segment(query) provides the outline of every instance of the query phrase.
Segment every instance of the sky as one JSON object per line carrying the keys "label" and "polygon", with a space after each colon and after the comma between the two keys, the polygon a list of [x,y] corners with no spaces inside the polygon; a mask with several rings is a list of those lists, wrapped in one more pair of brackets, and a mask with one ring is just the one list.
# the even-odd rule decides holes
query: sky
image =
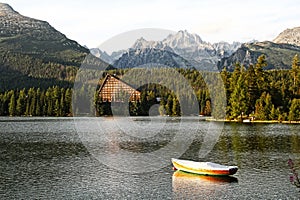
{"label": "sky", "polygon": [[53,0],[49,1],[33,0],[2,0],[3,3],[7,3],[13,7],[18,12],[23,15],[42,20],[47,21],[55,28],[66,35],[67,37],[91,48],[101,46],[122,33],[131,32],[142,29],[144,33],[151,29],[162,30],[161,35],[156,34],[156,37],[151,38],[151,33],[144,39],[153,40],[163,39],[169,33],[173,31],[186,30],[191,33],[196,33],[205,41],[213,43],[221,41],[234,42],[232,41],[247,42],[255,39],[261,41],[272,40],[281,32],[286,29],[300,26],[300,5],[298,0],[253,0],[249,1],[233,0],[159,0],[94,0]]}

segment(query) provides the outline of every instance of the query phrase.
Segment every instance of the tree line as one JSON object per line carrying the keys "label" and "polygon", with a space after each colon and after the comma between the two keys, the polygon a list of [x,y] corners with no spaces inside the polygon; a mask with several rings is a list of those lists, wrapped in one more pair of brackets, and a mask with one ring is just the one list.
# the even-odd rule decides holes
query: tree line
{"label": "tree line", "polygon": [[10,90],[0,94],[0,115],[3,116],[65,116],[70,116],[72,113],[71,109],[72,91],[70,88],[61,88],[57,86],[53,86],[55,87],[50,87],[46,90],[42,90],[39,88],[34,88],[18,90]]}
{"label": "tree line", "polygon": [[[98,94],[98,90],[84,86],[76,92],[75,99],[85,99],[84,112],[94,116],[117,115],[127,115],[128,112],[130,116],[165,115],[171,116],[192,115],[199,115],[212,116],[216,118],[225,118],[233,120],[241,120],[245,118],[250,118],[258,120],[300,121],[300,65],[298,56],[296,54],[291,62],[291,70],[263,70],[267,65],[267,58],[262,54],[254,65],[244,66],[238,63],[236,64],[233,72],[228,72],[225,67],[220,73],[214,72],[203,72],[193,69],[175,69],[188,81],[193,91],[192,95],[186,86],[178,85],[174,84],[174,80],[163,75],[162,71],[158,72],[149,72],[159,80],[163,80],[167,85],[171,85],[173,89],[168,88],[164,85],[154,83],[143,85],[138,88],[141,92],[141,96],[140,101],[134,102],[123,101],[125,106],[116,106],[111,103],[102,101]],[[54,86],[46,89],[38,88],[5,91],[0,94],[0,116],[72,116],[72,89],[58,86]],[[194,106],[191,105],[184,110],[181,104],[183,98],[187,102],[196,102],[199,110],[193,110]],[[121,77],[129,71],[127,70],[118,70],[114,69],[107,72]],[[85,95],[87,90],[92,94],[89,100]],[[221,84],[224,89],[224,96],[219,92]],[[139,77],[143,72],[136,71],[135,75]],[[197,101],[192,101],[194,93]],[[224,115],[220,114],[224,108]],[[226,101],[223,106],[222,101]],[[104,75],[100,81],[104,79]]]}
{"label": "tree line", "polygon": [[[267,60],[265,55],[258,56],[257,63],[246,66],[236,63],[235,67],[233,72],[228,72],[225,67],[221,72],[222,83],[221,84],[216,72],[201,72],[194,69],[178,69],[176,70],[188,80],[196,95],[199,108],[199,113],[193,113],[207,116],[211,115],[216,118],[225,118],[231,120],[242,120],[246,118],[258,120],[300,121],[300,65],[298,55],[295,55],[292,61],[290,70],[267,70],[263,69],[267,66]],[[142,89],[141,102],[134,102],[130,103],[129,110],[131,115],[149,115],[149,109],[155,104],[159,105],[157,114],[173,116],[179,116],[184,114],[181,110],[178,95],[162,86],[153,84],[149,85]],[[104,102],[100,99],[96,100],[98,115],[111,115],[110,103]],[[217,85],[223,84],[226,96],[220,96],[223,94],[218,92],[219,89]],[[218,107],[225,98],[226,102],[225,107]],[[217,113],[222,113],[222,109],[225,109],[225,116],[221,115],[214,115]],[[119,71],[121,77],[127,71]],[[156,74],[157,79],[164,79],[158,74]],[[156,101],[158,96],[161,101]],[[187,98],[191,98],[189,93]],[[217,88],[209,88],[214,86]]]}
{"label": "tree line", "polygon": [[300,103],[300,67],[298,55],[295,55],[291,64],[292,66],[290,70],[263,70],[267,66],[266,55],[262,55],[257,59],[257,63],[253,65],[249,65],[247,69],[239,64],[236,64],[234,71],[231,73],[228,73],[225,68],[221,73],[226,88],[227,102],[227,111],[226,117],[230,119],[241,119],[244,117],[252,117],[258,120],[280,120],[278,121],[288,120],[292,121],[296,120],[300,120]]}

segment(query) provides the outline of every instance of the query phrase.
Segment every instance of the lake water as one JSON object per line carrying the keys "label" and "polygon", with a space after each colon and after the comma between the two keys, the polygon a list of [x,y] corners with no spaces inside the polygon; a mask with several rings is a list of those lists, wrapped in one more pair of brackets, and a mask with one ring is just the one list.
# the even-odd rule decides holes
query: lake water
{"label": "lake water", "polygon": [[[293,159],[300,172],[300,125],[266,124],[220,124],[201,121],[197,117],[184,120],[180,118],[135,118],[128,123],[122,119],[100,118],[81,118],[77,119],[67,118],[0,118],[0,199],[300,199],[300,191],[289,182],[290,171],[287,163],[289,158]],[[171,161],[167,158],[172,156],[201,161],[210,161],[228,165],[236,165],[240,168],[234,176],[227,178],[201,176],[173,171]],[[164,149],[169,143],[173,143],[172,152],[167,152],[168,148]],[[152,152],[160,152],[160,160]],[[205,157],[199,157],[201,151],[206,152]],[[206,138],[217,139],[215,143]],[[80,126],[86,126],[86,133]],[[214,145],[205,145],[204,141]],[[132,121],[137,125],[132,127]],[[175,137],[177,141],[171,139]]]}

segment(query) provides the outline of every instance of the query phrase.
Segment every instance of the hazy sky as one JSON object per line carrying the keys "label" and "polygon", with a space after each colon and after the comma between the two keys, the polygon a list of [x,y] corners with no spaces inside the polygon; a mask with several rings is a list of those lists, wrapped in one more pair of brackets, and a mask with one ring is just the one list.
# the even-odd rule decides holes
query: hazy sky
{"label": "hazy sky", "polygon": [[282,31],[287,28],[292,28],[300,25],[300,3],[296,0],[253,0],[249,1],[233,0],[168,0],[164,1],[154,0],[131,0],[127,1],[123,0],[58,0],[43,1],[39,0],[8,0],[3,2],[11,5],[15,10],[24,15],[47,21],[58,30],[66,35],[71,39],[78,41],[81,44],[90,47],[94,47],[98,46],[112,37],[121,33],[136,29],[149,28],[160,28],[174,31],[185,30],[192,33],[197,33],[204,40],[210,42],[226,41],[230,42],[235,41],[245,42],[254,39],[261,40],[272,40]]}

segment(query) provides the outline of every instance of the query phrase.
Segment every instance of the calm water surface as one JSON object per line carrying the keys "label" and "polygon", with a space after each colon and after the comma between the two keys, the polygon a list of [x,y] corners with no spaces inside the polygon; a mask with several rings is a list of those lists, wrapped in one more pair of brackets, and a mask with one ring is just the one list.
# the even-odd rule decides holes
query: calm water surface
{"label": "calm water surface", "polygon": [[[86,147],[76,129],[75,123],[72,118],[0,118],[0,199],[300,199],[299,189],[290,184],[289,179],[290,172],[286,162],[291,158],[300,169],[300,126],[294,125],[270,124],[225,124],[221,134],[213,150],[209,152],[203,160],[239,166],[239,172],[232,177],[228,178],[215,178],[207,176],[200,176],[179,172],[173,172],[171,164],[152,172],[135,173],[121,172],[103,164],[90,153],[93,146]],[[143,153],[163,147],[173,136],[174,129],[181,119],[169,120],[164,120],[164,131],[158,135],[140,140],[132,139],[112,144],[126,150]],[[204,139],[203,130],[199,129],[192,143],[180,158],[198,160],[198,153]],[[183,122],[188,129],[192,129],[200,124],[203,129],[207,128],[209,123],[194,118]],[[119,158],[113,156],[109,159],[121,164],[126,162]],[[136,123],[140,124],[147,123],[148,118],[137,118]],[[153,122],[153,129],[162,123],[159,118]],[[110,123],[108,119],[91,119],[103,123]],[[115,130],[106,130],[108,134],[119,136]],[[132,138],[140,132],[132,130]],[[186,131],[187,138],[190,131]],[[117,151],[113,147],[110,151]],[[89,119],[79,119],[85,121]],[[212,134],[215,129],[211,129]]]}

